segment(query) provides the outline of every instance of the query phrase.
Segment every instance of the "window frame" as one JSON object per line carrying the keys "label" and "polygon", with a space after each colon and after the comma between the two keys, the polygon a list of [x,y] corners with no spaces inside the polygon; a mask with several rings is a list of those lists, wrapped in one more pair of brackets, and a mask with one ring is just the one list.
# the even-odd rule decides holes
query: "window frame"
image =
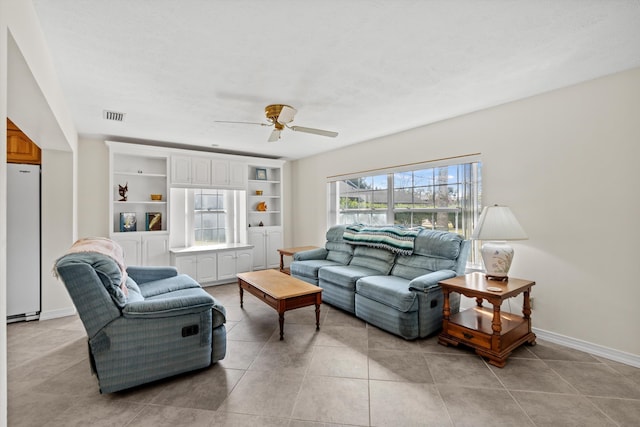
{"label": "window frame", "polygon": [[[418,224],[413,223],[414,214],[431,214],[431,218],[442,212],[455,215],[454,227],[451,231],[462,235],[469,241],[482,207],[482,162],[479,154],[422,162],[405,165],[327,177],[328,211],[327,218],[328,226],[357,222],[371,224],[371,221],[361,221],[360,219],[384,213],[386,220],[373,222],[378,225],[396,223],[398,213],[409,213],[413,221],[406,226],[424,226],[422,222]],[[350,180],[361,182],[366,179],[381,176],[387,176],[387,191],[386,209],[375,209],[375,202],[368,206],[346,209],[341,208],[341,198],[345,193],[341,191],[340,184]],[[451,197],[449,189],[452,185],[457,187],[456,200],[462,202],[462,206],[451,207],[437,206],[436,197],[434,193],[432,207],[410,207],[415,205],[416,188],[424,188],[431,187],[435,192],[438,186],[446,187],[447,200]],[[436,173],[442,168],[457,167],[455,182],[450,182],[448,172],[446,184],[437,181]],[[472,241],[468,267],[475,268],[481,264],[477,242]],[[432,170],[432,179],[429,185],[416,185],[414,172]],[[397,206],[398,189],[403,189],[412,195],[406,209]],[[397,186],[398,174],[411,174],[411,186]],[[340,219],[345,213],[353,215],[355,221]],[[430,228],[438,229],[432,219]],[[359,191],[354,191],[349,194],[359,195]]]}

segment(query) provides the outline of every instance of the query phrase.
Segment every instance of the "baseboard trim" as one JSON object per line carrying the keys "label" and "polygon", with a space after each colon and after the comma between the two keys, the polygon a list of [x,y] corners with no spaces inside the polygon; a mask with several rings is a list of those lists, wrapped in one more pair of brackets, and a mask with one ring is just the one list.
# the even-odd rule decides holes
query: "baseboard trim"
{"label": "baseboard trim", "polygon": [[45,320],[49,320],[69,316],[76,314],[75,306],[70,308],[58,309],[60,310],[42,311],[40,314],[39,319],[40,321]]}
{"label": "baseboard trim", "polygon": [[596,344],[584,341],[541,329],[536,328],[532,328],[533,332],[541,339],[594,355],[635,367],[640,369],[640,356],[633,354],[613,349]]}

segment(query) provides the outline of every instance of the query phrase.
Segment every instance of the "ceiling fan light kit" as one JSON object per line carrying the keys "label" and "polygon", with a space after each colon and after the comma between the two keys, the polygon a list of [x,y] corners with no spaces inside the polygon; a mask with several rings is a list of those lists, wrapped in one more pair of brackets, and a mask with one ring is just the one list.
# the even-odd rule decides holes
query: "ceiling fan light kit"
{"label": "ceiling fan light kit", "polygon": [[293,131],[335,138],[339,133],[331,131],[300,126],[289,126],[288,124],[292,122],[297,111],[295,108],[285,104],[270,104],[265,107],[265,115],[268,123],[241,122],[227,121],[215,121],[221,123],[230,123],[251,124],[255,124],[263,126],[273,126],[274,128],[269,137],[267,142],[275,142],[279,140],[281,136],[281,132],[286,128]]}

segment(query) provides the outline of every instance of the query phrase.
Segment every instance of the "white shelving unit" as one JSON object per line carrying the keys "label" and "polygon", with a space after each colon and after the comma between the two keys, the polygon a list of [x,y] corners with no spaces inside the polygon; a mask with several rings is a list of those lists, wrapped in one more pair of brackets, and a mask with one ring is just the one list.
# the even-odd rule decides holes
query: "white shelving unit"
{"label": "white shelving unit", "polygon": [[[143,147],[108,141],[107,144],[110,151],[110,175],[109,226],[110,237],[121,244],[125,252],[125,259],[128,265],[167,265],[169,261],[169,211],[168,207],[169,199],[169,156],[165,153],[158,153]],[[136,222],[135,230],[125,231],[121,224],[122,216],[128,214],[134,214]],[[160,228],[155,230],[147,230],[147,214],[160,214]],[[126,202],[119,192],[120,186],[127,186]],[[163,197],[159,201],[151,200],[151,194],[159,194]]]}
{"label": "white shelving unit", "polygon": [[[249,174],[247,194],[248,199],[247,204],[247,224],[252,227],[260,226],[260,222],[264,226],[282,226],[282,192],[281,183],[282,167],[271,167],[249,166],[248,170]],[[265,203],[267,207],[266,211],[259,211],[258,206],[261,202]],[[257,175],[258,171],[264,171],[266,179],[257,179]],[[262,192],[262,194],[257,194],[257,192]]]}
{"label": "white shelving unit", "polygon": [[[283,246],[283,234],[282,230],[283,218],[282,212],[283,206],[282,169],[283,161],[265,162],[261,164],[252,164],[248,165],[247,197],[247,235],[248,243],[254,246],[253,257],[253,270],[279,267],[279,256],[277,249]],[[261,211],[257,207],[262,203],[266,204],[266,210]]]}

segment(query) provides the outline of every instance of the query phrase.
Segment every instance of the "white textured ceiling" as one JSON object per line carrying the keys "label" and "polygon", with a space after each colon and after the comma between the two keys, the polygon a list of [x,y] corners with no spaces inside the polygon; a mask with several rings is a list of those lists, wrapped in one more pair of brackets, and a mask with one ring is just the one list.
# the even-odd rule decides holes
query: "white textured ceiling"
{"label": "white textured ceiling", "polygon": [[[288,0],[33,0],[79,134],[122,140],[141,140],[198,146],[295,159],[375,138],[621,71],[640,66],[640,0],[334,0],[312,1]],[[262,126],[215,123],[219,120],[263,122],[265,105],[284,102],[299,110],[292,124],[340,132],[336,139],[284,130],[281,141],[267,143],[271,129]],[[126,113],[123,123],[103,120],[103,109]]]}

